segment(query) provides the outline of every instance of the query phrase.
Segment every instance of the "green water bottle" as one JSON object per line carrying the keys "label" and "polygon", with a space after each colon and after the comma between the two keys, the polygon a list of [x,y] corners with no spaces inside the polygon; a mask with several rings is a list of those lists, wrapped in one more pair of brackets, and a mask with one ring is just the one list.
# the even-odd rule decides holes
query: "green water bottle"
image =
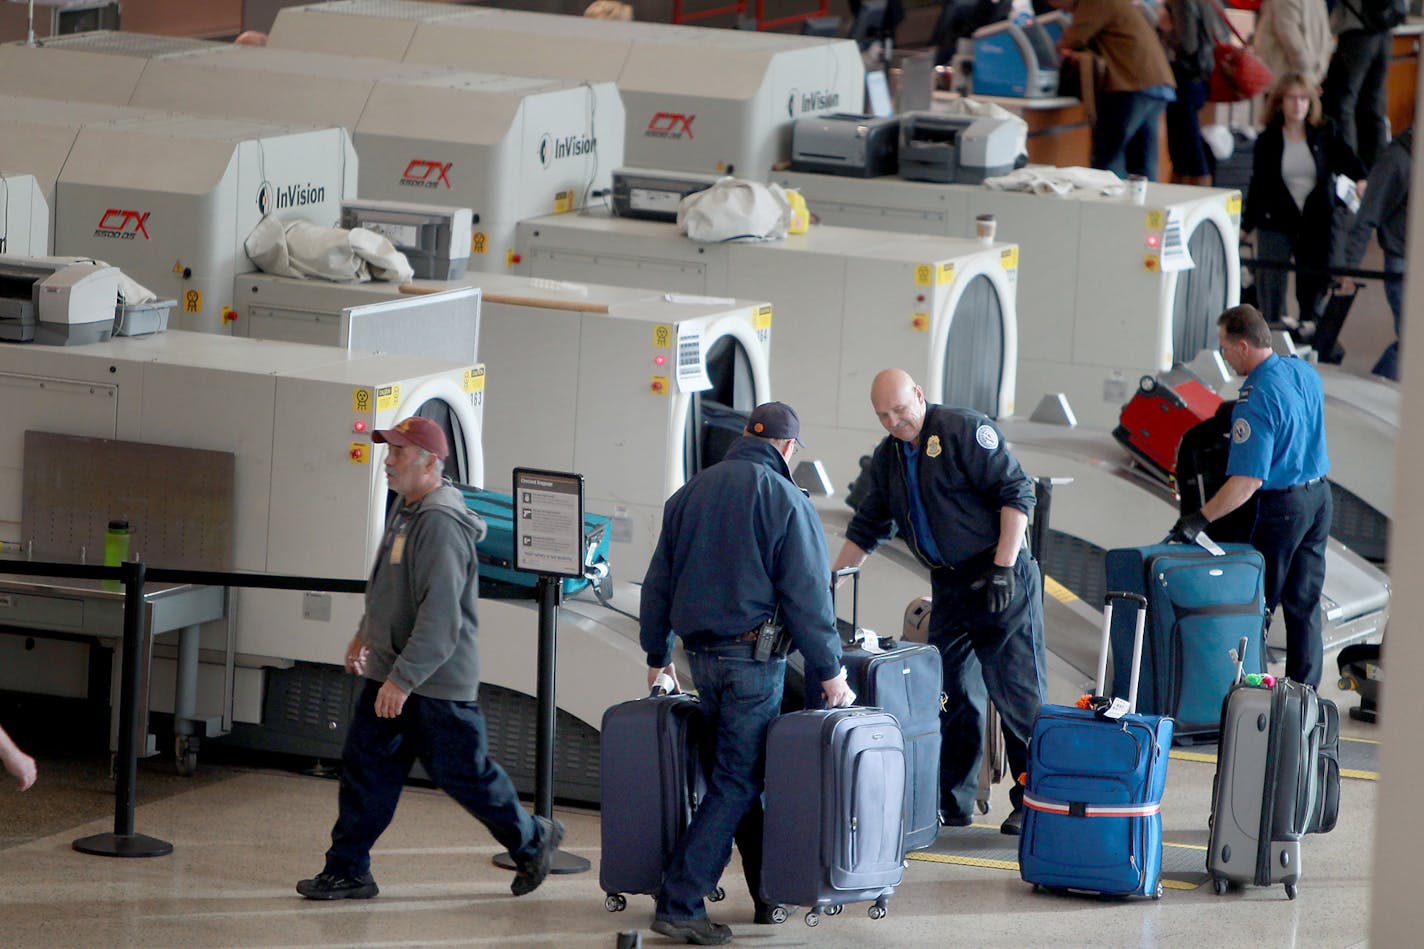
{"label": "green water bottle", "polygon": [[[104,540],[104,565],[111,567],[122,565],[129,557],[132,534],[128,520],[117,519],[109,521]],[[118,581],[107,580],[102,582],[106,589],[119,589],[123,585]]]}

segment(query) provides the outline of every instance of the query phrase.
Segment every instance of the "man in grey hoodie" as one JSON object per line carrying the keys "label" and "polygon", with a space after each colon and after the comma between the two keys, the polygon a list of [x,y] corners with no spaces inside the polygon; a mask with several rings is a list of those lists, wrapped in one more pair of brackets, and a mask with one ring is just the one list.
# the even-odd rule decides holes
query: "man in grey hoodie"
{"label": "man in grey hoodie", "polygon": [[560,823],[526,813],[506,772],[488,756],[484,720],[476,701],[479,685],[477,543],[485,534],[485,523],[468,510],[459,491],[442,477],[442,463],[449,450],[442,428],[427,418],[411,417],[391,429],[373,432],[373,442],[388,444],[385,468],[390,489],[399,496],[390,516],[367,587],[364,617],[345,654],[346,670],[366,679],[344,746],[338,815],[322,873],[297,883],[297,892],[310,899],[367,899],[379,891],[369,871],[371,847],[391,821],[406,777],[417,756],[434,782],[486,826],[516,862],[512,893],[522,897],[542,884],[564,832]]}

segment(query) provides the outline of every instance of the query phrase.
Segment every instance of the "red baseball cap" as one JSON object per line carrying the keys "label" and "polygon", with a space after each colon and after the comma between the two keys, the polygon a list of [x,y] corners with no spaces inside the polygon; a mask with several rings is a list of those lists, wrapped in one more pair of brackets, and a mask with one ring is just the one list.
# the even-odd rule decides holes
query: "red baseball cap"
{"label": "red baseball cap", "polygon": [[444,430],[435,422],[425,417],[413,416],[400,422],[394,428],[374,431],[371,439],[376,443],[385,443],[400,447],[414,446],[428,451],[442,461],[448,456],[448,445]]}

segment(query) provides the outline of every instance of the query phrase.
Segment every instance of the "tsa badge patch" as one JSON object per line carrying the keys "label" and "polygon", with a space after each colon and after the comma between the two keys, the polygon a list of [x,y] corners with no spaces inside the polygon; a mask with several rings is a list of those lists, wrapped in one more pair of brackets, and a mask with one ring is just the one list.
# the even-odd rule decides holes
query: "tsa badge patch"
{"label": "tsa badge patch", "polygon": [[999,446],[999,438],[997,432],[990,426],[986,424],[981,424],[977,429],[975,435],[976,440],[980,446],[987,450],[991,451],[995,449]]}
{"label": "tsa badge patch", "polygon": [[931,435],[926,444],[925,453],[927,457],[932,458],[938,457],[942,452],[942,447],[938,435]]}
{"label": "tsa badge patch", "polygon": [[1251,429],[1249,423],[1246,419],[1242,418],[1237,420],[1233,423],[1232,430],[1232,439],[1234,443],[1239,444],[1246,442],[1251,437]]}

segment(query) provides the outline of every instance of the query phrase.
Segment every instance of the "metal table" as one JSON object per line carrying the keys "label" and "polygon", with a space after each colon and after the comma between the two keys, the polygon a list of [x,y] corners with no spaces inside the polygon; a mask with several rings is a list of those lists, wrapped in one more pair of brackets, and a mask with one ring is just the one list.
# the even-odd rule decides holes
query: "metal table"
{"label": "metal table", "polygon": [[[200,624],[228,618],[227,587],[188,584],[148,583],[143,590],[143,638],[140,655],[139,711],[144,735],[148,735],[149,686],[153,645],[157,636],[177,631],[179,646],[174,702],[177,765],[180,771],[189,774],[196,765],[198,738],[226,733],[231,727],[234,647],[232,622],[226,620],[224,690],[221,717],[210,719],[196,716]],[[92,639],[120,641],[123,633],[124,593],[122,586],[99,580],[0,575],[0,629],[0,633],[81,640]],[[117,748],[119,712],[119,667],[115,662],[111,679],[111,751]],[[150,734],[140,754],[154,754],[154,742]],[[0,574],[4,572],[4,561],[0,559]]]}

